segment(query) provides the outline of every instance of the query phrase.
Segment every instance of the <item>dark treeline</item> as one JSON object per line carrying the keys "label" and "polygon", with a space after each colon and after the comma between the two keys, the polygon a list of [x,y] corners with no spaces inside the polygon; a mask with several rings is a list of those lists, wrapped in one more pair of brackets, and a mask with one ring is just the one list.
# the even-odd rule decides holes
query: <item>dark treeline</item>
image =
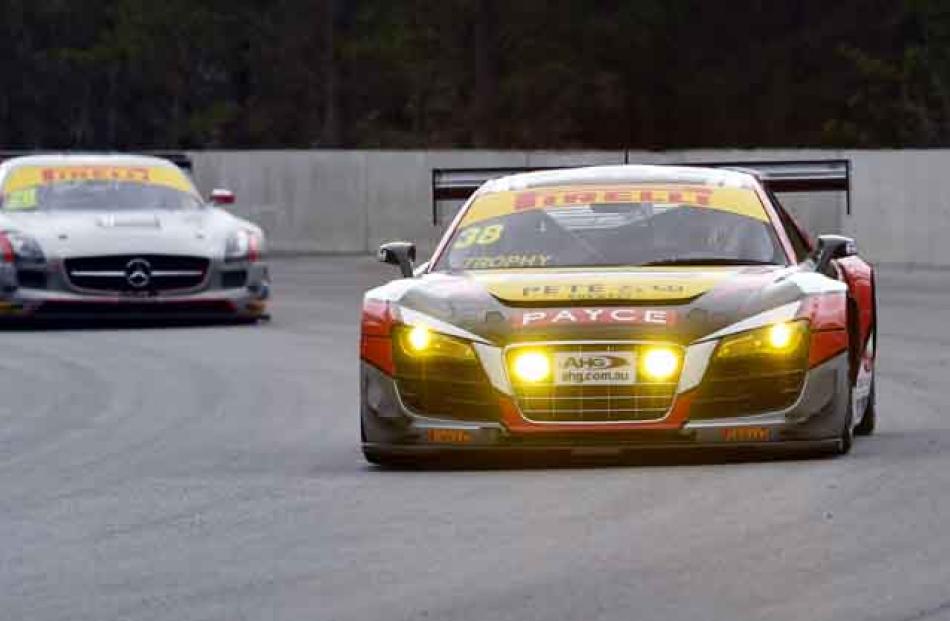
{"label": "dark treeline", "polygon": [[0,148],[293,147],[524,147],[657,148],[723,146],[929,146],[950,144],[950,2],[937,0],[413,0],[0,0]]}

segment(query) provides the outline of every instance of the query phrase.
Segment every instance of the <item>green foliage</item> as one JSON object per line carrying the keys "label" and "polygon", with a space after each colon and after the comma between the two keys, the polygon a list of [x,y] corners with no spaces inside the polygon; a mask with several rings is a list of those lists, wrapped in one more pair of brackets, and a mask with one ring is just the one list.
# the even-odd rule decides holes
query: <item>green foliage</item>
{"label": "green foliage", "polygon": [[950,7],[940,0],[801,0],[783,3],[755,0],[723,4],[704,0],[246,0],[6,0],[0,4],[0,148],[210,148],[325,147],[665,148],[721,146],[933,146],[950,142]]}
{"label": "green foliage", "polygon": [[850,63],[861,80],[848,95],[842,117],[829,120],[825,127],[826,137],[831,141],[870,147],[881,146],[941,146],[950,143],[950,13],[950,7],[944,2],[932,0],[906,0],[893,15],[890,31],[901,36],[890,39],[890,45],[872,45],[866,48],[850,45],[842,46],[841,53]]}

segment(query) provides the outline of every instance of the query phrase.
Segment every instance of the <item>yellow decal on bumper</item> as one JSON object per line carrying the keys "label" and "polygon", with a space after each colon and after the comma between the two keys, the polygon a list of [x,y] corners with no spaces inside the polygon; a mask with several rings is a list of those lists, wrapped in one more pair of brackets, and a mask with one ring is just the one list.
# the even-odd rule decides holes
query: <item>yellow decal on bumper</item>
{"label": "yellow decal on bumper", "polygon": [[472,440],[472,435],[470,431],[458,429],[426,429],[426,438],[428,442],[443,444],[469,444]]}
{"label": "yellow decal on bumper", "polygon": [[494,296],[506,302],[525,303],[546,303],[596,301],[665,301],[690,299],[705,293],[734,273],[734,269],[708,270],[697,271],[693,270],[662,271],[648,270],[641,271],[627,270],[612,273],[606,270],[595,272],[582,272],[564,271],[548,274],[518,272],[470,274]]}
{"label": "yellow decal on bumper", "polygon": [[734,428],[727,428],[723,430],[722,439],[726,442],[768,442],[771,438],[771,433],[769,427],[736,427]]}

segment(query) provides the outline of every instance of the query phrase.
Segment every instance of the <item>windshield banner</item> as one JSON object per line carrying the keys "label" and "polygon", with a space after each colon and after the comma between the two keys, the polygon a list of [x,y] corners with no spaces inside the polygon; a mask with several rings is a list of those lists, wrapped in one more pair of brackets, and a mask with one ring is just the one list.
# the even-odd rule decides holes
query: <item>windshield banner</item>
{"label": "windshield banner", "polygon": [[17,168],[10,173],[3,186],[3,194],[8,195],[47,185],[65,183],[104,182],[131,183],[164,186],[194,195],[195,191],[189,180],[177,169],[165,167],[135,166],[108,166],[90,165],[86,166],[25,166]]}
{"label": "windshield banner", "polygon": [[489,193],[479,196],[463,218],[461,226],[535,209],[582,207],[590,205],[633,204],[641,203],[686,205],[724,211],[766,222],[768,217],[756,193],[750,189],[676,185],[672,186],[642,185],[601,187],[555,187],[518,191]]}

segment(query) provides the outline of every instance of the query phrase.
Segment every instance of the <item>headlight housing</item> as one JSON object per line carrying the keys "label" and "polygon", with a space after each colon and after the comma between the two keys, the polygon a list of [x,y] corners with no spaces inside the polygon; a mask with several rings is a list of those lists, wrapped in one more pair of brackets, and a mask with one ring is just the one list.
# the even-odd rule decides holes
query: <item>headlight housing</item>
{"label": "headlight housing", "polygon": [[259,233],[246,229],[240,229],[232,234],[227,240],[225,250],[225,262],[238,262],[240,261],[255,262],[261,259],[263,254],[263,238]]}
{"label": "headlight housing", "polygon": [[14,231],[0,232],[0,261],[7,263],[14,263],[39,264],[45,262],[45,256],[39,244],[33,237]]}
{"label": "headlight housing", "polygon": [[418,415],[442,419],[474,421],[494,421],[500,418],[498,402],[491,384],[470,341],[439,332],[423,323],[394,325],[390,333],[394,373],[398,398],[408,410]]}
{"label": "headlight housing", "polygon": [[475,361],[475,354],[470,344],[460,339],[442,334],[423,326],[414,326],[400,325],[393,328],[393,337],[399,349],[399,353],[408,358],[421,361],[438,358],[465,361]]}
{"label": "headlight housing", "polygon": [[806,378],[811,342],[811,325],[807,318],[778,322],[727,336],[720,340],[694,396],[689,415],[691,420],[707,420],[745,416],[785,410],[793,405],[800,396]]}
{"label": "headlight housing", "polygon": [[715,355],[716,359],[724,361],[763,357],[773,359],[785,359],[799,357],[808,347],[809,325],[806,319],[773,324],[723,338],[718,345]]}

